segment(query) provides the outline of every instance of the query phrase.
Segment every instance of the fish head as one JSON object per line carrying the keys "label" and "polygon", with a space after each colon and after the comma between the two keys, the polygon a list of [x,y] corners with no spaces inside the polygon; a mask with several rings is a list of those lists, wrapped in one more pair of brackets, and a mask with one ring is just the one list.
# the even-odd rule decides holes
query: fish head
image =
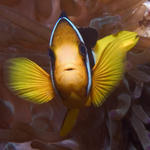
{"label": "fish head", "polygon": [[88,74],[92,73],[89,70],[89,62],[87,50],[85,45],[83,39],[78,30],[72,22],[66,17],[60,17],[55,26],[52,33],[50,41],[50,51],[53,61],[53,74],[52,74],[56,88],[63,99],[67,99],[73,101],[79,101],[88,95],[88,87],[90,83],[89,81],[90,75]]}

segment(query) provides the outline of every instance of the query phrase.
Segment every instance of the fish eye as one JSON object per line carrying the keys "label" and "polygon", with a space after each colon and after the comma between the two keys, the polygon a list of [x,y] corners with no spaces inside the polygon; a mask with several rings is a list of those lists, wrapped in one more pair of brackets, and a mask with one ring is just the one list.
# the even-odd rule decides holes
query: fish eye
{"label": "fish eye", "polygon": [[86,55],[86,48],[84,44],[82,43],[81,42],[79,46],[80,54],[85,57]]}
{"label": "fish eye", "polygon": [[54,53],[50,47],[48,50],[49,55],[52,60],[55,58]]}

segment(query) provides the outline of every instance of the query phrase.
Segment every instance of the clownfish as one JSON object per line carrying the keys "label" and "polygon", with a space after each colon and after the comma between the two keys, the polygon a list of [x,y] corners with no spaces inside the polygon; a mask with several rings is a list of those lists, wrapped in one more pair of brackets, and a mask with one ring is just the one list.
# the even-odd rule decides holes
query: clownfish
{"label": "clownfish", "polygon": [[38,65],[34,62],[26,58],[13,58],[7,61],[8,87],[20,97],[26,100],[30,101],[34,103],[45,103],[51,101],[54,97],[59,96],[68,110],[60,131],[60,135],[63,136],[67,135],[72,129],[77,119],[79,112],[82,107],[89,106],[92,104],[97,107],[103,104],[103,103],[110,94],[117,86],[119,82],[122,78],[124,73],[126,55],[128,51],[134,47],[138,41],[138,37],[136,33],[127,31],[121,31],[116,34],[107,36],[101,39],[97,40],[97,33],[94,29],[82,28],[77,28],[66,15],[62,14],[57,21],[53,29],[50,38],[49,47],[50,75],[45,71]]}

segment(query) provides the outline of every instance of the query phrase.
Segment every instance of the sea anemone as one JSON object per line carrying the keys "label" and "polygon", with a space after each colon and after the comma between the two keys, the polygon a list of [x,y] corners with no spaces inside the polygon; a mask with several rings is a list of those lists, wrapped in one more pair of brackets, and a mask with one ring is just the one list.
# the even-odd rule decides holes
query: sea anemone
{"label": "sea anemone", "polygon": [[[0,2],[0,89],[0,144],[0,150],[19,150],[37,148],[43,150],[85,150],[134,150],[150,150],[150,105],[149,101],[150,93],[150,37],[150,21],[149,17],[150,11],[150,2],[145,0],[71,0],[42,0],[33,1],[27,0],[6,0]],[[56,99],[50,103],[39,105],[32,104],[22,100],[11,93],[5,84],[5,62],[10,58],[23,56],[33,60],[46,70],[49,71],[49,66],[47,53],[49,38],[53,27],[62,10],[65,11],[68,16],[77,26],[84,27],[91,27],[97,29],[99,39],[110,34],[114,34],[122,30],[130,30],[138,33],[140,40],[137,45],[132,51],[128,53],[126,64],[126,70],[124,77],[115,91],[113,92],[102,106],[98,108],[92,107],[82,109],[77,122],[70,134],[65,138],[59,136],[59,131],[65,115],[66,109],[61,102]]]}

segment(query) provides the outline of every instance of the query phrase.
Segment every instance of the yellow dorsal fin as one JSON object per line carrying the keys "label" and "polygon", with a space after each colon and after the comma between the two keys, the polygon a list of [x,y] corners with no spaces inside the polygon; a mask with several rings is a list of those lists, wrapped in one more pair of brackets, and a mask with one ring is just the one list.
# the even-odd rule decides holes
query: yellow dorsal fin
{"label": "yellow dorsal fin", "polygon": [[69,109],[64,120],[62,127],[60,131],[60,135],[63,136],[65,136],[71,131],[75,124],[79,113],[79,109]]}
{"label": "yellow dorsal fin", "polygon": [[101,105],[106,98],[118,84],[121,79],[124,72],[124,62],[126,55],[126,54],[129,50],[135,46],[138,40],[137,34],[133,32],[124,31],[120,31],[117,35],[111,35],[104,38],[98,41],[97,42],[94,51],[95,51],[96,59],[96,63],[93,69],[92,83],[91,94],[92,103],[97,106]]}
{"label": "yellow dorsal fin", "polygon": [[49,74],[46,73],[42,68],[32,61],[26,58],[12,58],[14,59],[10,59],[7,63],[8,84],[8,85],[12,91],[13,91],[20,97],[29,101],[36,103],[42,103],[50,101],[54,96],[54,92],[52,86],[52,85]]}

